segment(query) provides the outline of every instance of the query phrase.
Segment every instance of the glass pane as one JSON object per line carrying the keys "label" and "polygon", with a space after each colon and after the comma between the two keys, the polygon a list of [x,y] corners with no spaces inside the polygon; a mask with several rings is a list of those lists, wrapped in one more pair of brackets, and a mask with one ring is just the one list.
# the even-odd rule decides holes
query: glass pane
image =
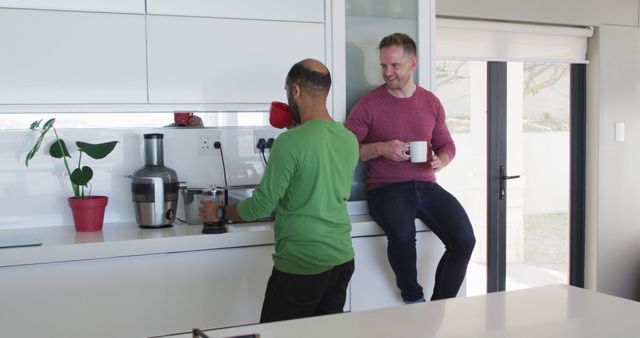
{"label": "glass pane", "polygon": [[[376,1],[374,6],[370,0],[347,0],[345,4],[346,10],[345,29],[346,47],[346,78],[347,112],[349,112],[358,99],[375,87],[383,83],[380,66],[378,44],[382,38],[395,32],[402,32],[408,34],[418,43],[417,32],[417,12],[418,5],[417,0],[388,0]],[[414,74],[414,81],[419,78],[418,69]]]}
{"label": "glass pane", "polygon": [[[46,120],[52,117],[56,117],[56,128],[155,128],[173,126],[173,113],[57,113],[55,114],[0,114],[0,129],[28,129],[31,122],[41,119]],[[250,127],[261,127],[269,125],[269,117],[267,112],[199,112],[193,113],[201,118],[205,127],[227,127],[231,126]]]}
{"label": "glass pane", "polygon": [[570,64],[508,63],[507,163],[508,175],[521,175],[520,179],[509,180],[507,184],[507,248],[506,289],[510,290],[568,282],[569,230],[569,184],[570,134],[569,125],[570,103]]}
{"label": "glass pane", "polygon": [[[417,13],[418,4],[417,0],[388,0],[376,1],[374,6],[370,0],[346,0],[345,5],[346,16],[345,20],[346,83],[346,92],[347,114],[359,99],[375,87],[383,84],[380,66],[378,44],[383,37],[396,32],[403,32],[411,36],[418,44],[417,33]],[[355,172],[350,201],[366,201],[365,177],[366,173],[366,163],[359,162]],[[414,79],[418,79],[418,69],[414,74]],[[361,212],[368,213],[364,206]]]}
{"label": "glass pane", "polygon": [[434,92],[440,99],[445,109],[447,116],[447,123],[456,145],[456,156],[450,164],[437,174],[438,183],[455,196],[462,204],[469,216],[474,229],[477,242],[466,274],[466,295],[486,294],[486,222],[487,218],[486,185],[487,130],[486,125],[486,62],[476,61],[460,61],[438,60],[436,64],[436,87]]}

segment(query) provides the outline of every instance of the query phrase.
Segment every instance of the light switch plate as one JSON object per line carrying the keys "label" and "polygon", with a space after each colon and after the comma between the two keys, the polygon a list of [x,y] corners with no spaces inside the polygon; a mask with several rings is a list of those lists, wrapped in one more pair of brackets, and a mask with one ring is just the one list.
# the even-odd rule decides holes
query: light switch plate
{"label": "light switch plate", "polygon": [[618,143],[625,142],[625,123],[623,122],[618,122],[616,123],[615,124],[615,132],[614,130],[615,136],[615,142],[620,142]]}

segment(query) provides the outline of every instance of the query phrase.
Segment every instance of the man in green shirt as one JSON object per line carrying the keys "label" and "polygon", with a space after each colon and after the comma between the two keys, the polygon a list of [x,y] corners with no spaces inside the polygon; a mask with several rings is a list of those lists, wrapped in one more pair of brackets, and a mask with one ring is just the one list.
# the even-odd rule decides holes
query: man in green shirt
{"label": "man in green shirt", "polygon": [[[275,251],[273,255],[274,267],[267,286],[260,321],[267,322],[342,312],[346,297],[346,290],[354,269],[354,253],[350,236],[351,226],[346,204],[349,197],[355,168],[359,158],[358,142],[353,134],[331,118],[327,110],[326,101],[331,84],[331,77],[327,68],[318,60],[306,59],[295,64],[288,73],[285,88],[296,126],[280,135],[274,142],[269,162],[261,181],[254,191],[252,197],[236,205],[226,206],[223,213],[228,219],[248,221],[267,216],[275,210]],[[219,202],[205,201],[200,211],[202,218],[207,221],[220,222]]]}

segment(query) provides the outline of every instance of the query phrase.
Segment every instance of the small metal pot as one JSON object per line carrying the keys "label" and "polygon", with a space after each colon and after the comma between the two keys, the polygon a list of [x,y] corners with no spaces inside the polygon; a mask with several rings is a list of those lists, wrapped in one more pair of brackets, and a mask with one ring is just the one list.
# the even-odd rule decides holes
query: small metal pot
{"label": "small metal pot", "polygon": [[224,203],[224,189],[218,188],[185,188],[187,187],[181,189],[184,205],[185,219],[188,224],[193,225],[203,225],[203,222],[199,215],[199,209],[201,206],[201,201],[205,199],[217,200]]}

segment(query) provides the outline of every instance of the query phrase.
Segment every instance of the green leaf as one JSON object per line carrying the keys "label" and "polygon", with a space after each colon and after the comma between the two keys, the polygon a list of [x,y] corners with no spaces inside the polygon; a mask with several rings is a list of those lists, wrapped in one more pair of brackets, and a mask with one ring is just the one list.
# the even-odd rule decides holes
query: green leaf
{"label": "green leaf", "polygon": [[81,168],[77,168],[72,172],[71,177],[71,179],[72,183],[81,186],[87,186],[87,183],[91,180],[93,176],[93,172],[91,168],[87,166],[85,166],[80,169]]}
{"label": "green leaf", "polygon": [[25,166],[28,167],[29,163],[29,162],[35,155],[39,148],[40,147],[41,139],[40,139],[29,151],[25,157]]}
{"label": "green leaf", "polygon": [[76,144],[79,150],[85,153],[92,158],[97,159],[101,159],[105,157],[111,153],[115,147],[118,142],[114,141],[104,143],[96,144],[92,144],[78,141]]}
{"label": "green leaf", "polygon": [[[56,118],[52,118],[44,124],[39,137],[34,145],[27,154],[25,158],[25,166],[29,167],[28,166],[29,162],[35,155],[39,149],[44,138],[48,131],[52,128]],[[43,120],[39,120],[33,122],[30,127],[30,129],[35,130],[39,127],[40,123]]]}
{"label": "green leaf", "polygon": [[32,122],[29,128],[30,130],[34,130],[38,128],[39,128],[39,126],[42,121],[42,119],[38,120],[37,120],[33,122]]}
{"label": "green leaf", "polygon": [[[65,142],[61,139],[60,139],[53,142],[50,147],[49,152],[50,155],[55,158],[62,158],[63,154],[67,157],[71,157],[66,146]],[[60,143],[57,142],[59,141]]]}
{"label": "green leaf", "polygon": [[45,123],[42,128],[44,132],[46,132],[53,127],[53,123],[54,124],[56,120],[55,118],[51,118],[46,122]]}

